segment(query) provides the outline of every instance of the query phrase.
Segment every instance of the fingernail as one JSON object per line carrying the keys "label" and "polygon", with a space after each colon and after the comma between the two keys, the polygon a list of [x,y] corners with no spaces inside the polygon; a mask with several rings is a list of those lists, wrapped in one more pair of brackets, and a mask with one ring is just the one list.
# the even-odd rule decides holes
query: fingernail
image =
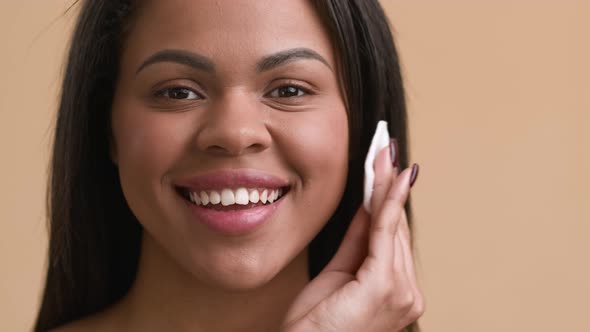
{"label": "fingernail", "polygon": [[419,171],[419,165],[416,163],[414,163],[412,167],[412,171],[410,177],[410,186],[411,188],[414,184],[417,178]]}
{"label": "fingernail", "polygon": [[393,137],[390,141],[390,153],[392,164],[392,165],[395,169],[397,167],[399,170],[399,165],[398,150],[399,152],[397,140],[394,138]]}

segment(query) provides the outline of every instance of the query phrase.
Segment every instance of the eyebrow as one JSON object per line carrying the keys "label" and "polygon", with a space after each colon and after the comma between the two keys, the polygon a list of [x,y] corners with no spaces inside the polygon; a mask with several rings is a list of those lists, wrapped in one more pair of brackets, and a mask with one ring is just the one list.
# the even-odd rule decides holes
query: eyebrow
{"label": "eyebrow", "polygon": [[264,57],[258,62],[257,67],[257,71],[260,72],[267,71],[290,62],[301,59],[310,59],[317,60],[326,65],[329,69],[333,71],[331,67],[327,61],[321,55],[314,51],[310,49],[306,48],[294,48],[275,53]]}
{"label": "eyebrow", "polygon": [[147,66],[161,62],[172,62],[190,66],[191,67],[211,73],[215,72],[215,65],[210,59],[202,55],[183,50],[165,49],[166,50],[159,51],[147,58],[138,68],[136,72],[136,75]]}
{"label": "eyebrow", "polygon": [[[157,52],[150,56],[140,65],[136,71],[136,75],[142,70],[150,65],[161,62],[172,62],[177,63],[210,73],[215,73],[215,65],[212,60],[202,55],[184,50],[170,49],[166,49]],[[307,48],[294,48],[275,53],[264,57],[258,61],[256,67],[258,72],[267,71],[296,60],[305,59],[311,59],[319,61],[333,71],[326,59],[316,52]]]}

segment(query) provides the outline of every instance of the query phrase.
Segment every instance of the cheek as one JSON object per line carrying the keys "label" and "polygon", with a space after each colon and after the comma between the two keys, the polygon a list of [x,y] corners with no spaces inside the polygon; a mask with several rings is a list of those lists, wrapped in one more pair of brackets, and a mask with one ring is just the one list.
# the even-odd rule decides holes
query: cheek
{"label": "cheek", "polygon": [[294,134],[297,145],[297,151],[290,154],[292,163],[299,166],[303,176],[304,185],[308,185],[310,181],[330,181],[341,182],[346,175],[348,162],[348,146],[349,142],[347,117],[343,106],[320,115],[316,114],[311,116],[305,121],[301,121],[299,126],[292,126],[298,131]]}
{"label": "cheek", "polygon": [[138,107],[134,108],[131,106],[115,110],[113,114],[113,131],[117,153],[117,160],[122,187],[128,202],[133,211],[141,215],[143,210],[153,214],[158,211],[152,211],[154,206],[158,206],[157,201],[163,199],[162,191],[169,190],[164,184],[166,173],[181,155],[189,132],[181,126],[183,122],[180,116],[147,111]]}
{"label": "cheek", "polygon": [[284,157],[295,170],[301,182],[294,192],[297,208],[293,213],[297,214],[300,220],[308,220],[312,225],[313,232],[319,231],[335,210],[339,203],[345,188],[348,169],[348,151],[349,137],[347,116],[344,105],[338,104],[338,106],[330,108],[323,106],[325,111],[311,112],[307,115],[295,114],[291,115],[290,121],[283,121],[291,133],[292,140],[288,151],[284,151]]}

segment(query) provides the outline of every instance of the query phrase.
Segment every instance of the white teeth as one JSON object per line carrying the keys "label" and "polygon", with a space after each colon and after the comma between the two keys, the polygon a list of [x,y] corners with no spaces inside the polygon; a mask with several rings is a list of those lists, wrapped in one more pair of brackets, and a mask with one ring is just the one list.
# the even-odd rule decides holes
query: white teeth
{"label": "white teeth", "polygon": [[250,193],[249,198],[250,202],[254,203],[258,203],[258,202],[260,199],[258,190],[252,190]]}
{"label": "white teeth", "polygon": [[273,202],[277,200],[279,196],[279,190],[277,189],[273,191]]}
{"label": "white teeth", "polygon": [[241,205],[247,205],[249,202],[249,197],[248,190],[245,188],[239,188],[235,191],[234,196],[235,194],[235,203]]}
{"label": "white teeth", "polygon": [[228,189],[223,189],[221,195],[221,202],[223,206],[226,206],[235,204],[235,198],[234,193],[232,190]]}
{"label": "white teeth", "polygon": [[269,204],[274,202],[283,195],[283,188],[272,190],[265,189],[261,191],[257,189],[246,189],[245,187],[241,187],[234,190],[228,188],[221,190],[221,192],[213,190],[196,192],[189,192],[189,200],[197,205],[207,205],[210,203],[213,205],[222,204],[223,206],[227,206],[235,204],[243,205],[247,205],[250,203],[256,203],[260,202],[264,204]]}
{"label": "white teeth", "polygon": [[209,199],[211,204],[215,205],[220,203],[221,202],[221,198],[220,194],[216,191],[211,191],[209,194]]}
{"label": "white teeth", "polygon": [[264,205],[267,201],[268,191],[265,189],[260,195],[260,200]]}
{"label": "white teeth", "polygon": [[207,205],[209,202],[209,197],[205,191],[201,191],[200,194],[201,202],[203,205]]}

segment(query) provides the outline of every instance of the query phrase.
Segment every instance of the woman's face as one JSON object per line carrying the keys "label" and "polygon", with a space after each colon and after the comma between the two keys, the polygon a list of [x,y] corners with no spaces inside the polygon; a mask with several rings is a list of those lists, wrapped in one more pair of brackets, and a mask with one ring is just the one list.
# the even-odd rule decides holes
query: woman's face
{"label": "woman's face", "polygon": [[[144,227],[144,235],[186,271],[206,282],[228,288],[243,289],[257,287],[270,280],[305,249],[336,209],[345,187],[348,157],[348,125],[344,102],[340,91],[335,56],[327,33],[311,4],[305,1],[269,0],[246,1],[171,0],[146,2],[138,13],[122,54],[120,75],[113,104],[112,124],[113,132],[112,158],[118,166],[123,192],[131,209]],[[190,202],[186,193],[205,191],[209,200],[215,200],[213,190],[227,197],[225,210],[243,205],[232,205],[227,189],[236,195],[239,188],[246,189],[248,199],[254,200],[267,188],[281,186],[286,194],[276,202],[258,209],[273,212],[266,221],[253,228],[240,227],[257,219],[241,210],[241,217],[224,217],[232,228],[224,231],[205,223],[202,209],[210,209]],[[223,175],[219,178],[210,174],[232,171],[235,176]],[[279,183],[263,182],[266,175],[274,177]]]}

